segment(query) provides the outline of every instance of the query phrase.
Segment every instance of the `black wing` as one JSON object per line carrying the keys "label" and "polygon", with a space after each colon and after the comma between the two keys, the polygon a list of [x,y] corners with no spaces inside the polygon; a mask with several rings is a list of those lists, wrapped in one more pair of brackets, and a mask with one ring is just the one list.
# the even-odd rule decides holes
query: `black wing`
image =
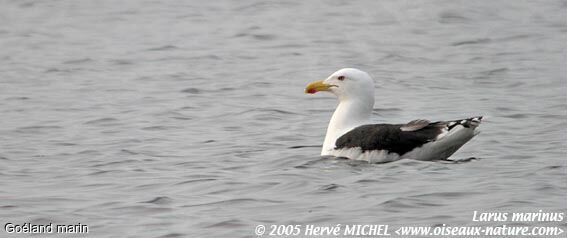
{"label": "black wing", "polygon": [[377,150],[385,150],[402,155],[424,144],[435,140],[437,136],[446,131],[450,131],[458,125],[461,125],[466,128],[477,127],[483,118],[483,116],[451,121],[441,121],[429,123],[427,120],[417,120],[404,124],[372,124],[360,126],[350,131],[337,139],[335,149],[339,149],[360,147],[362,151]]}
{"label": "black wing", "polygon": [[431,123],[417,130],[409,131],[402,130],[402,127],[408,124],[401,124],[397,125],[389,124],[373,124],[360,126],[354,129],[337,139],[336,144],[336,149],[360,147],[362,151],[377,150],[385,150],[402,155],[426,143],[434,140],[442,131],[446,124],[436,123]]}

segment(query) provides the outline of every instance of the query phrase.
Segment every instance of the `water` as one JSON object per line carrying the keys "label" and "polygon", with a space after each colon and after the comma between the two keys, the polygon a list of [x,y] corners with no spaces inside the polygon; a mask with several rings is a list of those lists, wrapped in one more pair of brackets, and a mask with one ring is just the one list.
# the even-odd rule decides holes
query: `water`
{"label": "water", "polygon": [[[4,0],[0,2],[0,112],[3,121],[0,130],[0,219],[1,223],[67,224],[88,224],[90,237],[253,237],[256,224],[388,224],[395,228],[402,225],[479,225],[471,220],[473,211],[543,211],[566,212],[567,138],[567,1],[168,1],[28,1]],[[382,165],[318,158],[326,126],[336,102],[330,94],[304,95],[303,86],[346,66],[366,70],[377,80],[375,122],[399,123],[418,118],[440,120],[485,115],[487,119],[481,126],[482,133],[457,152],[452,159],[481,158],[467,163],[422,162],[405,160]],[[567,228],[565,223],[527,222],[531,226],[540,224]],[[2,237],[22,237],[26,235],[9,235],[2,229]]]}

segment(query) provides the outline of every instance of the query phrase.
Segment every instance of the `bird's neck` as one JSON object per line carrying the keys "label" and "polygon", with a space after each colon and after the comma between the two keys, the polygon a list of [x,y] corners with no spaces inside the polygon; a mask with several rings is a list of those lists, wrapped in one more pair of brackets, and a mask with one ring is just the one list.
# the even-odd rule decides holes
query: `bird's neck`
{"label": "bird's neck", "polygon": [[336,109],[329,123],[321,155],[329,155],[330,151],[334,149],[336,140],[347,132],[359,126],[370,122],[370,118],[374,104],[374,98],[369,98],[365,100],[357,99],[345,100],[341,100]]}

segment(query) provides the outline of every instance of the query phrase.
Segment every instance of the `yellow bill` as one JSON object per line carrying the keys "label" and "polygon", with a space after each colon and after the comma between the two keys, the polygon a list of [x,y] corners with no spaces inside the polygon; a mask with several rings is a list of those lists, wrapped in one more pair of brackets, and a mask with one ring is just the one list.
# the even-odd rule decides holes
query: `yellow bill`
{"label": "yellow bill", "polygon": [[313,82],[307,85],[307,86],[305,89],[305,93],[312,94],[322,91],[329,91],[331,87],[335,86],[333,85],[325,84],[323,80],[318,81],[314,82]]}

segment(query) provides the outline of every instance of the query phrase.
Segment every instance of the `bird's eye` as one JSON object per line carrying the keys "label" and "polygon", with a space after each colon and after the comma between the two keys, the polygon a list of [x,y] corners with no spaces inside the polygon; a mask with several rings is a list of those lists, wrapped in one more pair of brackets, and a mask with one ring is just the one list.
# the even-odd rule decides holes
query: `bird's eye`
{"label": "bird's eye", "polygon": [[345,78],[345,76],[339,76],[337,79],[341,81],[343,81]]}

